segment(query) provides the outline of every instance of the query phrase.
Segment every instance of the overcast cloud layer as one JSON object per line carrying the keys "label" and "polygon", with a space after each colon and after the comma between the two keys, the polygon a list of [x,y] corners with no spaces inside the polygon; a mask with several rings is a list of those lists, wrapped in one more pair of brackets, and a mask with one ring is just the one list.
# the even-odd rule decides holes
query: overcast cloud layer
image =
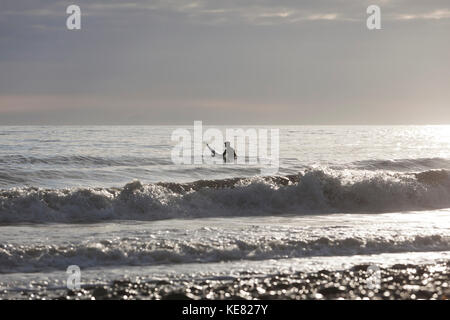
{"label": "overcast cloud layer", "polygon": [[[197,119],[213,124],[450,124],[450,2],[446,0],[323,1],[277,0],[205,0],[193,1],[171,0],[150,1],[84,0],[59,1],[47,0],[2,0],[0,4],[0,124],[188,124]],[[70,4],[80,5],[82,12],[82,29],[77,31],[66,30],[66,7]],[[382,14],[382,30],[369,31],[366,27],[366,8],[371,4],[380,5]]]}

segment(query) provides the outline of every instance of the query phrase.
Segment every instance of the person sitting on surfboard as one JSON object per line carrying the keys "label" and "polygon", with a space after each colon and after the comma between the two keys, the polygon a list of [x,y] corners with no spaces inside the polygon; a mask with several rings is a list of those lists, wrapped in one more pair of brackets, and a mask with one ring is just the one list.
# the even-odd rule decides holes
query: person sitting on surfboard
{"label": "person sitting on surfboard", "polygon": [[[225,149],[222,155],[225,162],[232,162],[233,160],[233,156],[234,154],[234,159],[237,159],[237,155],[234,149],[231,147],[230,142],[228,142],[228,141],[224,143],[225,147]],[[213,158],[216,154],[216,151],[213,149],[207,144],[207,146],[210,150],[211,151],[211,155]]]}

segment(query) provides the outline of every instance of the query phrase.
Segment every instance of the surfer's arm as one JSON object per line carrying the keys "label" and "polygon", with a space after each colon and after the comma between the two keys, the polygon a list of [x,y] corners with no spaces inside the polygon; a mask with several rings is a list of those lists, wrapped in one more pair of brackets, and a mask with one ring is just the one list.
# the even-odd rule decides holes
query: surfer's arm
{"label": "surfer's arm", "polygon": [[206,144],[209,149],[211,152],[211,156],[214,157],[216,153],[217,152],[213,149],[207,144]]}

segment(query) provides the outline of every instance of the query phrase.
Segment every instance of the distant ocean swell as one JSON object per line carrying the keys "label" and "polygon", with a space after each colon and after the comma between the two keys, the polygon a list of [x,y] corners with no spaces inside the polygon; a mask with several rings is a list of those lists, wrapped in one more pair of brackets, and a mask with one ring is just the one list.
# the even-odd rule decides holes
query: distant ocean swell
{"label": "distant ocean swell", "polygon": [[450,160],[443,158],[436,157],[434,158],[427,158],[407,159],[379,160],[381,159],[374,160],[370,160],[356,161],[346,166],[347,168],[365,170],[381,170],[404,171],[421,171],[431,169],[450,169]]}
{"label": "distant ocean swell", "polygon": [[49,165],[56,166],[54,165],[77,166],[87,167],[96,166],[124,166],[147,165],[163,165],[172,164],[171,159],[134,157],[127,156],[106,158],[102,157],[76,155],[68,156],[56,156],[40,157],[34,156],[12,155],[4,155],[0,157],[0,164],[7,165]]}
{"label": "distant ocean swell", "polygon": [[117,238],[112,240],[94,241],[87,241],[82,243],[54,245],[34,244],[26,245],[0,244],[0,273],[23,272],[33,272],[45,270],[64,269],[69,265],[75,264],[83,268],[103,266],[113,266],[130,265],[135,266],[184,263],[202,263],[243,260],[259,260],[317,256],[360,255],[387,253],[439,251],[450,251],[450,237],[436,234],[434,235],[402,237],[349,238],[338,239],[325,237],[306,239],[276,239],[263,237],[254,239],[240,239],[229,237],[213,240],[204,238],[192,240],[162,239]]}
{"label": "distant ocean swell", "polygon": [[[133,156],[107,157],[80,155],[35,156],[15,154],[9,155],[0,155],[0,165],[4,165],[12,167],[17,166],[28,165],[76,167],[98,167],[121,166],[132,166],[171,165],[173,164],[170,158],[153,158]],[[390,170],[399,171],[435,169],[450,169],[450,159],[436,157],[435,158],[399,159],[391,160],[382,160],[378,159],[372,160],[355,161],[347,165],[336,166],[336,168],[348,168],[366,170]]]}
{"label": "distant ocean swell", "polygon": [[[171,181],[191,181],[199,178],[212,176],[217,178],[241,176],[246,177],[257,175],[261,172],[259,166],[245,165],[223,166],[174,165],[170,158],[163,155],[156,157],[133,156],[129,155],[121,156],[56,155],[30,155],[12,154],[10,155],[0,155],[0,187],[5,189],[14,187],[31,186],[62,188],[77,186],[90,187],[94,186],[107,187],[121,185],[136,178],[151,182],[164,181],[165,177]],[[376,160],[368,160],[339,164],[328,163],[326,167],[336,171],[345,170],[381,172],[379,171],[406,172],[415,172],[431,170],[450,170],[450,159],[440,158],[419,158],[415,159]],[[289,174],[318,167],[300,163],[296,158],[281,158],[280,163],[280,173]]]}
{"label": "distant ocean swell", "polygon": [[387,212],[413,210],[437,209],[450,207],[450,170],[429,170],[416,173],[364,172],[323,170],[317,169],[303,172],[296,175],[246,178],[237,178],[222,180],[204,180],[191,183],[158,183],[145,185],[138,181],[131,182],[122,188],[80,188],[66,189],[16,188],[0,191],[0,223],[91,222],[114,219],[153,220],[177,218],[188,218],[226,216],[244,216],[291,213],[296,214],[348,212]]}

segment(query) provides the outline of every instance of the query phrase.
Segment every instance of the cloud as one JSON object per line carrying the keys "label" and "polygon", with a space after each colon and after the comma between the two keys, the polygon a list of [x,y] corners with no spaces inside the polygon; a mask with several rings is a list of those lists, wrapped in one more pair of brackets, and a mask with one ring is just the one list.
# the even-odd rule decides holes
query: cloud
{"label": "cloud", "polygon": [[[357,1],[331,0],[300,1],[296,0],[203,0],[155,0],[151,1],[137,0],[127,2],[120,0],[103,1],[99,0],[77,0],[76,4],[80,5],[83,15],[100,16],[111,16],[118,17],[126,13],[128,17],[142,15],[156,15],[179,19],[183,18],[193,23],[206,24],[226,23],[267,24],[287,24],[304,23],[310,21],[363,21],[366,17],[365,9],[374,2],[370,0]],[[450,18],[450,12],[448,8],[448,1],[440,0],[421,1],[417,0],[385,0],[380,2],[383,19],[400,21],[418,19],[441,20]],[[15,15],[42,17],[60,16],[65,14],[64,8],[75,1],[34,1],[30,0],[20,1],[5,0],[0,17]]]}
{"label": "cloud", "polygon": [[443,10],[436,10],[432,12],[428,13],[418,14],[400,14],[396,16],[397,20],[405,20],[426,19],[436,20],[445,19],[449,19],[450,17],[450,10],[446,9],[441,9]]}
{"label": "cloud", "polygon": [[312,15],[308,17],[308,20],[336,20],[338,18],[338,14],[334,13],[330,14],[318,14]]}
{"label": "cloud", "polygon": [[[419,120],[430,114],[439,120],[449,116],[448,106],[449,42],[449,0],[388,0],[376,2],[382,9],[383,32],[373,32],[366,29],[367,7],[373,0],[147,0],[60,0],[0,0],[0,122],[7,123],[58,123],[59,119],[65,123],[116,123],[128,118],[128,123],[185,121],[195,116],[232,122],[238,111],[242,121],[268,120],[315,122],[333,122],[338,115],[342,120],[370,122],[370,116],[394,118],[401,122],[404,116],[413,114]],[[66,29],[66,7],[70,4],[80,5],[82,13],[82,30],[73,32]]]}

